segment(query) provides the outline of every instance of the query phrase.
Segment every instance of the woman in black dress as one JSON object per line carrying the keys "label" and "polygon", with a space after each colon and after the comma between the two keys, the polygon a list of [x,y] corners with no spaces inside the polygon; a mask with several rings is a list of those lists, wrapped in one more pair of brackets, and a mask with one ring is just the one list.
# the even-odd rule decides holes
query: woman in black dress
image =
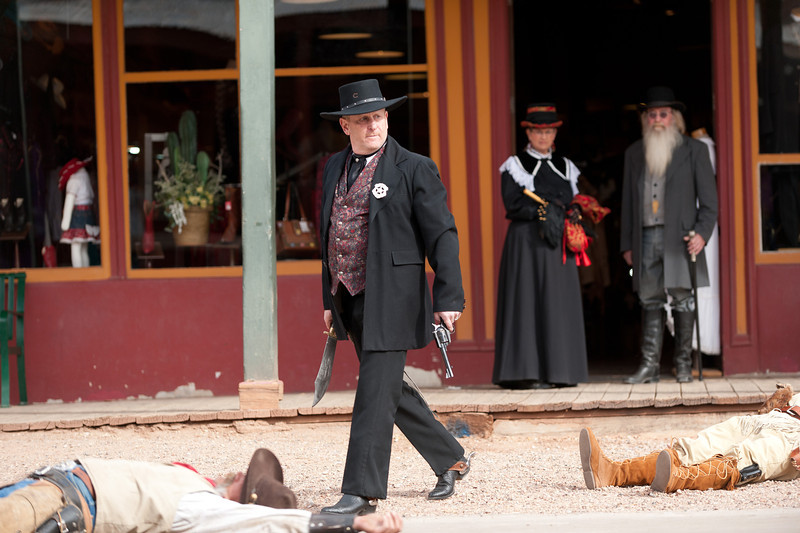
{"label": "woman in black dress", "polygon": [[[572,386],[588,379],[588,373],[580,286],[576,262],[571,253],[553,238],[548,241],[542,232],[548,225],[539,220],[539,203],[524,192],[528,190],[550,204],[547,209],[566,209],[577,192],[578,168],[569,159],[554,155],[554,143],[558,128],[561,124],[553,104],[536,104],[528,106],[525,120],[520,123],[525,130],[529,143],[521,153],[506,160],[500,168],[502,193],[507,218],[511,221],[508,228],[500,266],[496,323],[496,342],[493,383],[506,388],[549,388],[559,386]],[[550,227],[563,230],[563,224]]]}

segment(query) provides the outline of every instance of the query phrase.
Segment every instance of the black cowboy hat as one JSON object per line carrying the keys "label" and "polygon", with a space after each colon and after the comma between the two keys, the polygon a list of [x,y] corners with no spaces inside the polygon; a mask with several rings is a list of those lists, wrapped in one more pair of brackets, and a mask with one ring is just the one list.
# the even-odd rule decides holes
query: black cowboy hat
{"label": "black cowboy hat", "polygon": [[241,492],[240,503],[262,505],[274,508],[297,508],[297,502],[295,494],[283,484],[283,472],[279,460],[271,451],[260,447],[254,453],[249,464]]}
{"label": "black cowboy hat", "polygon": [[397,107],[406,101],[407,95],[387,101],[381,93],[377,79],[368,79],[347,84],[339,87],[340,103],[341,109],[337,111],[320,113],[320,117],[330,120],[338,120],[341,116],[358,115],[382,109],[389,111]]}
{"label": "black cowboy hat", "polygon": [[687,109],[684,103],[676,100],[672,89],[664,86],[655,86],[647,89],[645,101],[638,104],[639,111],[644,111],[650,108],[657,107],[670,107],[683,112]]}
{"label": "black cowboy hat", "polygon": [[555,105],[551,103],[537,103],[528,105],[526,109],[526,118],[519,124],[523,127],[528,128],[556,128],[561,126],[563,121],[559,120],[557,114]]}

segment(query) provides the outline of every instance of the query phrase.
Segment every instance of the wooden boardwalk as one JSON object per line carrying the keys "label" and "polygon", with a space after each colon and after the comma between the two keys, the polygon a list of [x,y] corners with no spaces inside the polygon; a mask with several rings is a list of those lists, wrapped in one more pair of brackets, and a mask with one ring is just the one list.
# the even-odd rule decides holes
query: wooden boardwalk
{"label": "wooden boardwalk", "polygon": [[[800,391],[800,374],[782,374],[773,376],[714,378],[683,384],[670,380],[652,384],[629,385],[616,382],[591,382],[568,388],[541,390],[506,390],[491,386],[468,388],[451,387],[421,390],[422,394],[435,412],[445,417],[480,414],[493,419],[553,418],[711,412],[753,412],[775,389],[776,383],[790,383],[796,391]],[[229,423],[240,420],[299,423],[350,420],[355,391],[330,391],[316,407],[311,407],[313,392],[286,394],[278,409],[264,410],[239,410],[238,396],[197,396],[150,399],[138,399],[97,402],[47,403],[11,407],[0,410],[0,431],[8,432],[89,427],[186,423]]]}

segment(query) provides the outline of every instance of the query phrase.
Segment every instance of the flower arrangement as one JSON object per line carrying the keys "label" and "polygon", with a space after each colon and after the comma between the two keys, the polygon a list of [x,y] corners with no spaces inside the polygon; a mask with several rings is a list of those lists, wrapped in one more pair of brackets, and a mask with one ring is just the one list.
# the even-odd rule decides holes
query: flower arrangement
{"label": "flower arrangement", "polygon": [[210,211],[222,196],[224,188],[222,184],[224,177],[221,172],[221,153],[218,157],[216,165],[212,164],[208,155],[203,151],[197,151],[197,124],[194,112],[186,110],[180,117],[178,133],[170,132],[167,138],[167,146],[168,158],[158,161],[158,177],[154,184],[156,189],[155,199],[162,208],[170,223],[169,228],[178,228],[179,234],[186,223],[185,209],[194,207]]}

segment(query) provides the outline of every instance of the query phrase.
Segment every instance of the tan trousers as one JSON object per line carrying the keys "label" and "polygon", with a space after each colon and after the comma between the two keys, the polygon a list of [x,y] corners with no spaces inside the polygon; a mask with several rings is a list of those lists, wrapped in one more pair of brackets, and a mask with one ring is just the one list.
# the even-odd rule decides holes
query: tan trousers
{"label": "tan trousers", "polygon": [[8,496],[0,499],[0,533],[34,533],[37,528],[63,506],[61,489],[46,481],[38,481],[12,493]]}
{"label": "tan trousers", "polygon": [[738,461],[737,466],[740,471],[747,466],[757,463],[763,475],[753,481],[776,480],[791,480],[800,476],[800,472],[791,463],[790,452],[800,445],[800,421],[776,410],[762,415],[737,416],[703,430],[694,438],[679,438],[672,445],[683,465],[687,466],[704,462],[718,454],[736,457]]}

